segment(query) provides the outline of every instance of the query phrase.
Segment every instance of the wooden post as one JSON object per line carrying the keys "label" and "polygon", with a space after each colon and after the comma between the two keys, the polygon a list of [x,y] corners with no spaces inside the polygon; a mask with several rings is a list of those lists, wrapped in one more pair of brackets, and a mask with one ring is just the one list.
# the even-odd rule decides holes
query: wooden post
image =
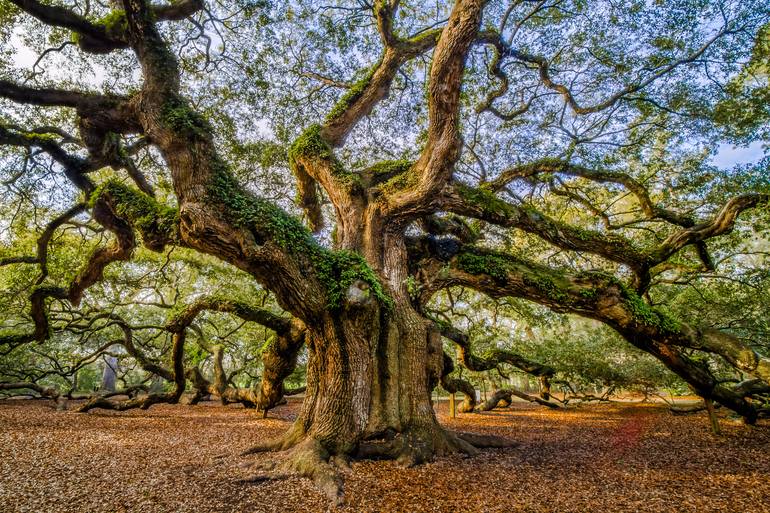
{"label": "wooden post", "polygon": [[721,431],[714,407],[712,399],[708,398],[704,398],[704,400],[708,413],[712,431],[714,435],[721,435]]}
{"label": "wooden post", "polygon": [[451,418],[456,418],[455,393],[450,393],[449,398],[449,413]]}

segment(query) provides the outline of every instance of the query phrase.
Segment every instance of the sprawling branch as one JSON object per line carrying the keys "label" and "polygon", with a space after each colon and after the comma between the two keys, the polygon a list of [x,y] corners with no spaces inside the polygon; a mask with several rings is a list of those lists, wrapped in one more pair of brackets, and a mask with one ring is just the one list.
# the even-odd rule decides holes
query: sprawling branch
{"label": "sprawling branch", "polygon": [[[648,305],[635,293],[614,278],[601,273],[589,272],[574,274],[559,271],[528,261],[500,253],[477,249],[464,249],[448,262],[437,260],[425,262],[427,276],[433,276],[433,281],[425,286],[422,294],[428,296],[440,288],[456,285],[466,286],[494,297],[519,297],[542,304],[558,312],[572,313],[601,321],[617,331],[632,344],[655,356],[692,386],[703,397],[713,398],[752,421],[756,418],[757,412],[753,405],[741,395],[718,381],[703,367],[687,357],[678,347],[706,347],[729,361],[739,362],[736,367],[766,381],[770,379],[768,361],[755,353],[736,338],[720,331],[720,341],[712,331],[701,330],[675,320],[665,313]],[[747,351],[746,356],[738,360],[740,351]]]}
{"label": "sprawling branch", "polygon": [[[537,236],[559,248],[573,251],[597,254],[611,261],[628,265],[636,273],[638,289],[642,291],[648,287],[650,269],[664,262],[688,245],[696,245],[701,259],[708,265],[714,266],[703,244],[705,240],[731,232],[739,215],[744,211],[770,201],[770,194],[745,194],[729,200],[713,218],[696,224],[693,220],[657,207],[649,207],[656,216],[686,227],[674,233],[657,246],[649,249],[639,248],[623,236],[583,229],[560,222],[529,206],[515,205],[498,198],[490,188],[484,187],[473,188],[456,182],[453,188],[445,189],[443,205],[447,211],[488,222],[500,226],[519,229]],[[540,163],[520,168],[520,172],[538,172],[544,164]],[[640,196],[646,198],[649,206],[649,199],[645,193],[638,192]],[[619,180],[618,175],[612,174],[612,181]],[[639,186],[628,177],[629,182]],[[571,172],[578,173],[574,167]]]}
{"label": "sprawling branch", "polygon": [[450,178],[455,164],[461,153],[462,143],[459,128],[459,110],[460,92],[468,51],[478,34],[484,2],[479,0],[461,1],[455,3],[447,25],[442,32],[433,55],[428,84],[428,126],[427,141],[418,160],[410,172],[414,176],[413,185],[390,197],[391,213],[407,219],[414,219],[434,209],[433,200]]}
{"label": "sprawling branch", "polygon": [[653,265],[643,251],[623,236],[578,228],[558,221],[532,207],[512,204],[501,199],[488,189],[483,187],[475,188],[456,183],[453,188],[446,190],[444,206],[448,211],[488,222],[500,226],[519,229],[533,234],[562,249],[598,254],[612,261],[627,264],[638,273],[642,273],[646,267]]}
{"label": "sprawling branch", "polygon": [[69,154],[50,136],[34,133],[25,133],[12,130],[0,124],[0,145],[5,145],[28,148],[39,147],[51,156],[63,168],[65,176],[76,186],[81,190],[89,194],[94,186],[85,174],[93,168],[88,160]]}
{"label": "sprawling branch", "polygon": [[649,219],[660,219],[684,227],[690,227],[696,223],[691,217],[661,207],[653,203],[645,186],[629,175],[621,172],[592,169],[585,166],[566,161],[550,159],[544,159],[534,162],[509,168],[505,170],[487,185],[491,191],[498,192],[513,180],[531,177],[539,174],[556,173],[568,176],[580,177],[600,183],[613,183],[622,185],[636,196],[642,210]]}
{"label": "sprawling branch", "polygon": [[320,262],[333,268],[332,256],[318,245],[302,224],[269,201],[261,198],[246,190],[239,184],[217,151],[210,123],[192,108],[179,91],[179,64],[159,33],[146,2],[124,0],[129,41],[141,64],[144,80],[141,90],[136,95],[139,120],[143,131],[159,149],[169,167],[179,206],[179,243],[202,252],[214,255],[248,272],[270,290],[275,291],[281,307],[305,319],[320,314],[327,308],[329,289],[336,285],[323,282],[313,271]]}
{"label": "sprawling branch", "polygon": [[530,360],[511,351],[496,348],[489,351],[483,357],[473,354],[471,348],[471,341],[467,334],[455,327],[441,322],[439,326],[442,336],[454,342],[458,347],[458,355],[465,367],[472,371],[479,372],[496,369],[503,364],[508,364],[534,376],[550,378],[555,374],[555,370],[548,366]]}
{"label": "sprawling branch", "polygon": [[399,70],[404,64],[434,47],[442,29],[432,29],[414,38],[401,40],[392,33],[392,18],[395,8],[384,1],[377,1],[374,8],[385,47],[380,60],[366,72],[360,80],[349,86],[330,112],[322,126],[315,125],[308,128],[294,143],[290,152],[290,166],[297,179],[299,204],[305,212],[313,232],[322,229],[322,218],[317,186],[323,187],[337,210],[337,219],[344,219],[350,216],[349,210],[360,206],[362,189],[361,177],[345,169],[334,154],[334,149],[343,145],[347,136],[360,120],[372,112],[375,106],[386,97]]}
{"label": "sprawling branch", "polygon": [[166,329],[174,333],[183,332],[194,320],[199,313],[205,310],[231,313],[244,320],[257,323],[274,331],[277,335],[263,347],[262,357],[263,365],[263,374],[259,388],[245,389],[229,386],[222,364],[224,349],[221,345],[211,348],[214,358],[215,379],[213,383],[205,379],[197,368],[189,370],[188,374],[198,390],[218,395],[224,404],[238,402],[262,411],[266,415],[267,411],[279,403],[285,394],[283,382],[294,370],[299,352],[305,341],[305,325],[299,321],[276,315],[268,310],[225,298],[205,297],[199,299],[169,320],[166,325]]}
{"label": "sprawling branch", "polygon": [[451,376],[454,370],[454,364],[452,358],[447,354],[443,352],[443,369],[440,381],[442,388],[452,394],[459,392],[463,393],[464,399],[463,403],[458,407],[458,412],[465,413],[474,411],[476,404],[475,388],[471,383],[460,378]]}
{"label": "sprawling branch", "polygon": [[510,404],[512,396],[518,397],[524,400],[542,405],[554,409],[560,409],[559,405],[542,398],[530,395],[514,389],[498,389],[483,403],[479,405],[477,409],[480,411],[489,411],[497,407],[501,401]]}
{"label": "sprawling branch", "polygon": [[0,383],[0,391],[25,390],[29,390],[37,393],[42,397],[46,397],[56,401],[60,396],[59,392],[55,388],[45,387],[33,382],[11,382],[7,383]]}
{"label": "sprawling branch", "polygon": [[[68,29],[79,35],[77,41],[80,48],[84,51],[92,53],[106,53],[129,46],[124,22],[126,17],[118,10],[101,21],[94,22],[62,6],[44,4],[36,0],[9,0],[22,10],[48,25]],[[172,21],[181,20],[203,9],[203,0],[182,0],[168,5],[152,6],[151,11],[155,19],[159,21]]]}
{"label": "sprawling branch", "polygon": [[0,98],[5,98],[18,103],[43,106],[52,106],[71,107],[86,110],[97,110],[114,109],[120,104],[127,101],[126,97],[110,95],[110,96],[100,94],[52,88],[35,88],[17,84],[6,80],[0,80]]}
{"label": "sprawling branch", "polygon": [[185,331],[173,334],[172,356],[173,372],[168,376],[174,383],[174,388],[171,392],[149,394],[118,402],[113,402],[102,396],[95,397],[79,407],[76,411],[83,413],[98,408],[122,411],[135,408],[146,409],[155,404],[164,403],[176,404],[181,397],[186,387],[186,379],[184,369],[184,345],[186,338]]}

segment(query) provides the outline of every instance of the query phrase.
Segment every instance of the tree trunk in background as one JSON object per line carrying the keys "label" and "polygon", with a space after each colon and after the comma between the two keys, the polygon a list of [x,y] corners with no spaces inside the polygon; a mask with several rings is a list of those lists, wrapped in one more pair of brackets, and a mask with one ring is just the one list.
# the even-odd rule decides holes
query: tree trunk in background
{"label": "tree trunk in background", "polygon": [[104,355],[104,365],[101,384],[99,388],[100,392],[115,392],[116,388],[118,361],[117,357],[110,355]]}

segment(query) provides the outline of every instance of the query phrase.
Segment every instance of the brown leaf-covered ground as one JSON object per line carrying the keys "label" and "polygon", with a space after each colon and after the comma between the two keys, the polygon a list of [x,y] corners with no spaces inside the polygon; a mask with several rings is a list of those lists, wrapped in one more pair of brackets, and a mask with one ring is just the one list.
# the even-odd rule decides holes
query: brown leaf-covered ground
{"label": "brown leaf-covered ground", "polygon": [[[514,449],[490,450],[475,458],[452,457],[406,470],[390,462],[356,462],[346,480],[346,505],[340,511],[469,512],[675,512],[770,512],[770,422],[764,420],[752,429],[722,416],[723,437],[712,437],[704,414],[679,417],[671,415],[664,407],[624,403],[558,411],[516,402],[512,409],[446,419],[444,404],[438,408],[442,421],[453,429],[503,435],[521,442]],[[328,502],[307,480],[296,478],[252,484],[238,483],[255,471],[244,462],[259,462],[276,456],[260,455],[243,458],[236,455],[254,442],[283,432],[298,409],[296,400],[262,420],[251,411],[209,403],[198,406],[155,406],[150,411],[98,412],[89,414],[57,413],[42,401],[0,401],[0,512],[299,512],[328,510]]]}

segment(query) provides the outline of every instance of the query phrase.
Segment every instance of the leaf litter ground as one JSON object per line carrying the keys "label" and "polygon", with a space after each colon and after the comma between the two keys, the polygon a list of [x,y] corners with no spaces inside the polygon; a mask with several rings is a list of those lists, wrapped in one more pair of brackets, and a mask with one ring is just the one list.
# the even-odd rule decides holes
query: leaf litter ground
{"label": "leaf litter ground", "polygon": [[[558,411],[516,402],[511,409],[447,418],[445,402],[437,407],[440,419],[450,429],[506,436],[521,443],[516,448],[485,451],[481,456],[442,458],[433,463],[407,469],[392,462],[355,462],[345,481],[345,505],[338,511],[367,512],[770,512],[770,420],[749,428],[721,413],[723,437],[711,436],[706,415],[672,416],[664,406],[626,403],[594,405]],[[196,406],[158,405],[148,411],[73,413],[56,412],[43,401],[0,400],[0,513],[35,512],[326,512],[329,504],[308,480],[297,478],[248,484],[238,482],[256,472],[249,464],[277,458],[273,455],[237,456],[241,451],[261,440],[281,434],[299,410],[297,399],[273,411],[265,420],[252,411],[210,403]]]}

